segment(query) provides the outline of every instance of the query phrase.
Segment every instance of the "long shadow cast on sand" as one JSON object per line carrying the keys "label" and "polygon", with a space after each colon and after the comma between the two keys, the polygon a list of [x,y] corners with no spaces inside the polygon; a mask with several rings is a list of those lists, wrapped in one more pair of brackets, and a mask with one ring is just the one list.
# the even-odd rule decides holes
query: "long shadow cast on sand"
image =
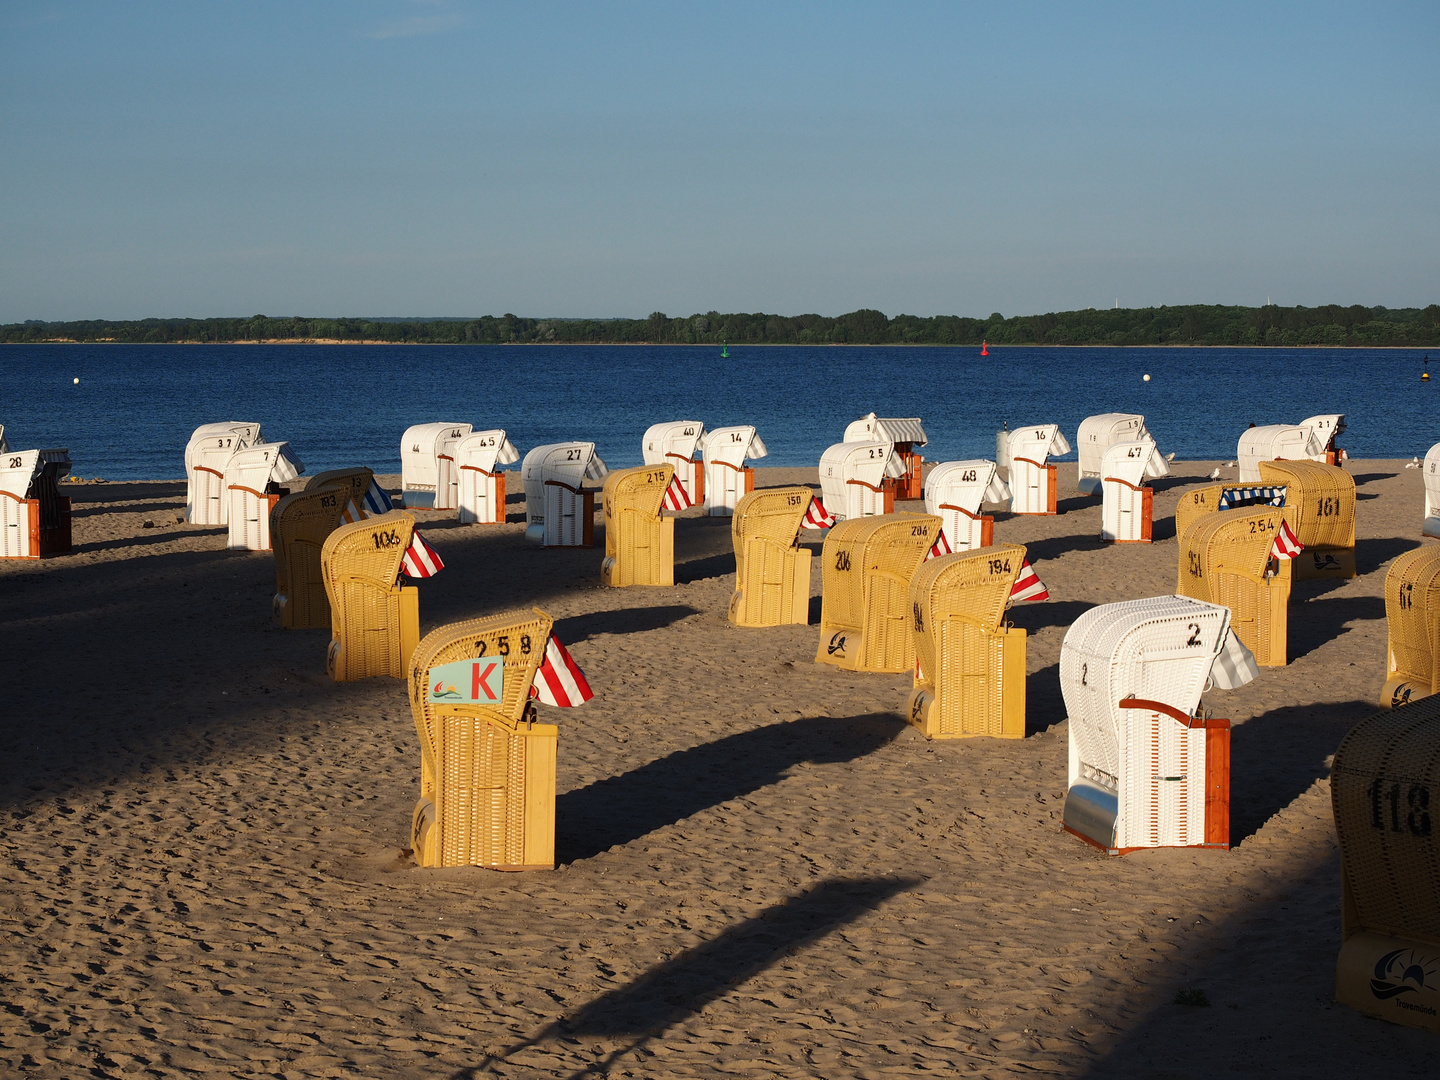
{"label": "long shadow cast on sand", "polygon": [[549,1024],[535,1034],[452,1076],[452,1080],[479,1080],[496,1061],[550,1039],[580,1036],[630,1040],[598,1061],[580,1067],[570,1076],[607,1075],[618,1060],[766,969],[787,954],[860,919],[896,895],[922,883],[919,877],[830,878],[768,907],[710,939],[652,967],[627,984],[593,999],[571,1015]]}
{"label": "long shadow cast on sand", "polygon": [[906,727],[903,720],[890,713],[845,718],[815,717],[767,725],[674,753],[633,770],[560,795],[556,803],[556,854],[559,864],[590,858],[702,811],[781,781],[791,767],[803,762],[822,764],[852,761],[876,751],[896,738]]}

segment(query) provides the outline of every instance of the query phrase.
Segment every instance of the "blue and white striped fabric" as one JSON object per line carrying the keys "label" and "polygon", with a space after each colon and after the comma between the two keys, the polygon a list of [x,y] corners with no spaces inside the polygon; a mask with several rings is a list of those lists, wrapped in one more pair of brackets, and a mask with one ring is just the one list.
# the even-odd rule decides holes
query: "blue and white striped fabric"
{"label": "blue and white striped fabric", "polygon": [[1284,486],[1266,487],[1223,488],[1219,497],[1217,510],[1221,511],[1257,505],[1266,505],[1276,507],[1284,507],[1288,488]]}
{"label": "blue and white striped fabric", "polygon": [[392,503],[391,496],[373,478],[362,502],[361,509],[367,517],[381,515],[388,512],[392,509]]}
{"label": "blue and white striped fabric", "polygon": [[372,479],[371,485],[361,500],[350,500],[342,513],[342,520],[346,523],[352,523],[381,515],[390,511],[392,504],[390,495]]}

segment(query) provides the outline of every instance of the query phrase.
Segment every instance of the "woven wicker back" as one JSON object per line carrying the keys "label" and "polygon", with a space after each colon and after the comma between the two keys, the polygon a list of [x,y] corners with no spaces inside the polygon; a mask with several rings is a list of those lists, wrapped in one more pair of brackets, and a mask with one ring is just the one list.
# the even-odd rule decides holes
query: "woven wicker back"
{"label": "woven wicker back", "polygon": [[[1440,545],[1426,545],[1401,554],[1393,562],[1387,572],[1384,588],[1388,638],[1388,675],[1391,683],[1415,684],[1419,692],[1407,695],[1405,700],[1440,691]],[[1391,704],[1392,694],[1382,693],[1382,704]]]}
{"label": "woven wicker back", "polygon": [[333,678],[340,681],[382,675],[405,679],[409,657],[418,636],[418,611],[415,590],[398,585],[401,562],[413,536],[414,516],[405,510],[392,512],[336,528],[325,541],[321,552],[322,572],[331,609],[332,640],[328,664]]}
{"label": "woven wicker back", "polygon": [[1292,578],[1290,561],[1278,561],[1272,568],[1269,556],[1281,521],[1287,520],[1288,508],[1269,508],[1263,511],[1231,511],[1203,516],[1194,521],[1180,539],[1177,594],[1229,607],[1232,613],[1231,629],[1255,656],[1258,664],[1269,666],[1285,665],[1288,635],[1287,609]]}
{"label": "woven wicker back", "polygon": [[[959,552],[931,559],[915,571],[910,588],[912,607],[920,604],[920,614],[927,624],[938,620],[958,618],[974,624],[991,633],[997,631],[1026,554],[1025,546],[1001,543],[975,552]],[[926,628],[916,625],[916,634],[928,634]],[[925,657],[923,646],[919,657],[923,668]]]}
{"label": "woven wicker back", "polygon": [[811,490],[802,486],[751,491],[737,502],[732,520],[732,540],[736,563],[736,589],[730,601],[729,620],[738,626],[761,627],[807,622],[810,578],[810,551],[797,545],[801,524],[814,498]]}
{"label": "woven wicker back", "polygon": [[605,526],[605,558],[602,564],[602,581],[611,586],[649,585],[674,585],[673,519],[663,519],[661,513],[665,492],[674,476],[674,466],[667,463],[613,471],[605,478],[603,489],[603,515]]}
{"label": "woven wicker back", "polygon": [[909,703],[908,716],[930,739],[980,735],[1021,738],[1024,734],[1025,695],[1024,630],[1001,630],[1001,618],[1027,552],[1022,545],[1001,544],[975,552],[958,552],[928,561],[915,573],[908,592],[918,672]]}
{"label": "woven wicker back", "polygon": [[[538,608],[528,612],[513,612],[441,626],[424,637],[416,647],[409,665],[408,693],[423,752],[432,752],[436,737],[433,720],[437,708],[455,709],[465,713],[495,715],[513,725],[522,719],[533,680],[543,661],[545,648],[554,620]],[[504,666],[504,687],[501,701],[493,706],[466,705],[442,706],[426,702],[430,668],[457,660],[502,658]]]}
{"label": "woven wicker back", "polygon": [[[407,688],[422,749],[421,795],[411,828],[418,860],[425,866],[477,865],[518,869],[553,865],[556,727],[535,723],[528,693],[543,659],[553,619],[537,609],[451,624],[431,632],[413,651]],[[487,657],[503,662],[504,685],[498,705],[441,704],[428,701],[431,672],[439,665]]]}
{"label": "woven wicker back", "polygon": [[822,553],[823,588],[821,630],[817,660],[857,670],[905,672],[915,664],[908,588],[941,527],[940,517],[913,513],[845,520],[834,527],[825,540]]}
{"label": "woven wicker back", "polygon": [[1353,549],[1355,545],[1355,523],[1356,491],[1354,478],[1342,468],[1312,461],[1261,461],[1257,466],[1262,484],[1287,487],[1286,508],[1290,512],[1287,516],[1299,542],[1307,548]]}
{"label": "woven wicker back", "polygon": [[282,497],[271,510],[270,533],[275,557],[277,585],[273,606],[274,620],[282,627],[294,629],[313,629],[330,625],[331,615],[321,565],[321,552],[325,540],[341,523],[343,510],[349,499],[349,487],[337,485],[315,487],[312,482],[306,490]]}
{"label": "woven wicker back", "polygon": [[1356,725],[1345,737],[1334,757],[1331,778],[1333,813],[1341,851],[1342,877],[1346,896],[1341,929],[1345,938],[1363,930],[1440,945],[1440,804],[1440,698],[1429,698],[1394,710],[1382,712]]}
{"label": "woven wicker back", "polygon": [[348,499],[359,503],[368,491],[373,479],[373,471],[366,467],[355,467],[322,472],[309,479],[304,490],[309,491],[328,486],[339,486],[348,489]]}
{"label": "woven wicker back", "polygon": [[1176,506],[1175,523],[1177,537],[1183,537],[1191,524],[1200,516],[1217,512],[1220,495],[1224,485],[1214,485],[1182,493]]}

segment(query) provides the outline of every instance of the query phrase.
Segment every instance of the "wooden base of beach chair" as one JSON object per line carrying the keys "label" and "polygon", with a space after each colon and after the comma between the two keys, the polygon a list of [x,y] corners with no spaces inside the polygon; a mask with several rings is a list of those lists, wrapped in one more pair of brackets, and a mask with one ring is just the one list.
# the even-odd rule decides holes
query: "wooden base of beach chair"
{"label": "wooden base of beach chair", "polygon": [[[72,549],[72,521],[71,498],[62,496],[49,501],[50,505],[43,505],[40,499],[21,500],[11,506],[19,512],[20,526],[26,531],[20,541],[12,542],[9,537],[5,537],[7,549],[2,557],[39,558],[70,554]],[[25,543],[23,554],[16,550],[20,542]]]}
{"label": "wooden base of beach chair", "polygon": [[1006,627],[993,634],[955,619],[945,636],[947,650],[957,655],[940,659],[941,668],[953,667],[955,671],[941,674],[941,683],[928,682],[916,685],[907,702],[906,719],[928,739],[953,739],[984,736],[1015,739],[1025,738],[1026,710],[1026,630]]}

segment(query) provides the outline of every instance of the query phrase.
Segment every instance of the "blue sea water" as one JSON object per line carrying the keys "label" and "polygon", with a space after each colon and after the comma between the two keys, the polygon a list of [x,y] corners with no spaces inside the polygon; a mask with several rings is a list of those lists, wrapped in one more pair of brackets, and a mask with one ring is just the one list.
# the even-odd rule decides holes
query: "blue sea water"
{"label": "blue sea water", "polygon": [[592,440],[611,468],[640,464],[641,434],[653,422],[689,418],[713,426],[754,423],[770,451],[763,465],[814,465],[850,421],[872,410],[883,416],[920,416],[931,441],[923,452],[929,461],[993,456],[998,428],[1057,421],[1071,442],[1083,417],[1106,411],[1141,412],[1163,450],[1184,459],[1234,459],[1238,437],[1249,424],[1292,423],[1316,413],[1346,413],[1349,429],[1339,442],[1356,458],[1421,457],[1440,437],[1440,363],[1435,385],[1420,382],[1423,350],[1043,348],[935,348],[731,346],[727,359],[714,347],[596,346],[88,345],[1,345],[0,419],[12,448],[68,446],[77,475],[115,480],[178,478],[189,433],[203,422],[258,419],[267,440],[288,440],[309,471],[363,464],[383,473],[399,472],[399,442],[407,425],[436,421],[504,428],[521,451],[549,441]]}

